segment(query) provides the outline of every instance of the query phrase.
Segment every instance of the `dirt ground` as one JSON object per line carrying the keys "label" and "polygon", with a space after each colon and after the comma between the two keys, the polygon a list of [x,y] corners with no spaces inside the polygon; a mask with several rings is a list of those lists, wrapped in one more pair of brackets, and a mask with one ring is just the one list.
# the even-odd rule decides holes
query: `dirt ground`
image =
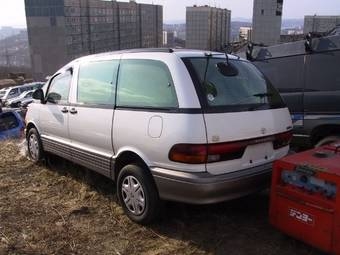
{"label": "dirt ground", "polygon": [[96,174],[90,174],[85,170],[72,164],[54,158],[52,166],[35,165],[20,154],[17,146],[13,143],[0,143],[0,254],[136,254],[148,254],[152,255],[165,254],[239,254],[312,255],[323,254],[316,250],[279,232],[270,226],[268,222],[268,194],[264,192],[241,199],[216,205],[202,206],[193,206],[176,203],[165,203],[161,219],[153,225],[146,227],[135,224],[126,217],[117,203],[113,182]]}

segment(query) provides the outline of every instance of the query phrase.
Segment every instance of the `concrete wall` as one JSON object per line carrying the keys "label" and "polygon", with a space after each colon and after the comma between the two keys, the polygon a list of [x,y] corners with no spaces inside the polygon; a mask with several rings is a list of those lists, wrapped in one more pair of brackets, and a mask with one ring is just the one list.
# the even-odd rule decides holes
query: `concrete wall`
{"label": "concrete wall", "polygon": [[333,29],[336,25],[340,25],[340,16],[305,16],[304,21],[304,34],[306,34],[310,32],[327,32]]}
{"label": "concrete wall", "polygon": [[27,24],[34,77],[40,79],[46,76],[54,73],[58,69],[73,59],[90,54],[125,49],[147,47],[161,47],[162,43],[162,29],[163,19],[162,6],[143,4],[138,4],[132,1],[128,2],[107,1],[95,0],[45,0],[41,1],[25,0]]}
{"label": "concrete wall", "polygon": [[253,42],[258,43],[262,43],[265,45],[272,45],[276,44],[280,42],[280,37],[282,17],[282,10],[283,0],[254,0],[253,13],[253,23],[252,38]]}
{"label": "concrete wall", "polygon": [[229,42],[230,38],[230,19],[231,13],[229,10],[217,8],[206,6],[196,6],[192,7],[186,7],[186,48],[208,50],[223,50],[224,46]]}

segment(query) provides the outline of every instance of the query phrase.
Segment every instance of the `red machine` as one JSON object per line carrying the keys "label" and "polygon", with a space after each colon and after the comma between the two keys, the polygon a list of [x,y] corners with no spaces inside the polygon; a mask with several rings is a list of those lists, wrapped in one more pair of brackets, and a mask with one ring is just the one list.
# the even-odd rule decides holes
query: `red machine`
{"label": "red machine", "polygon": [[340,195],[336,192],[340,190],[340,142],[327,146],[288,156],[274,163],[271,190],[270,217],[271,224],[286,233],[326,252],[334,254],[340,254]]}

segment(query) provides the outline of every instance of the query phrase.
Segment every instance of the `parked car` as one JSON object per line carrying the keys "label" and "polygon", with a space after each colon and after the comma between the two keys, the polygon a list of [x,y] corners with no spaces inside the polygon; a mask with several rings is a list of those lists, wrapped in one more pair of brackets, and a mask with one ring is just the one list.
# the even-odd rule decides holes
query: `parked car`
{"label": "parked car", "polygon": [[32,97],[30,98],[24,99],[20,102],[19,107],[23,108],[27,108],[29,104],[31,104],[34,100]]}
{"label": "parked car", "polygon": [[41,101],[29,105],[26,117],[27,126],[26,131],[29,157],[36,162],[42,159],[45,152],[53,153],[105,175],[117,182],[117,195],[126,214],[133,220],[140,223],[148,223],[158,215],[160,199],[196,204],[209,204],[237,198],[265,188],[269,183],[273,161],[284,156],[288,153],[292,124],[289,113],[279,94],[255,67],[249,62],[233,56],[220,53],[186,50],[141,49],[88,56],[72,61],[52,76],[44,88],[36,91],[32,97]]}
{"label": "parked car", "polygon": [[32,90],[28,91],[26,91],[21,94],[17,97],[10,99],[6,101],[5,106],[15,108],[20,106],[22,101],[28,99],[34,100],[32,98],[32,96],[34,91]]}
{"label": "parked car", "polygon": [[8,100],[15,98],[19,96],[24,92],[32,90],[35,90],[42,87],[45,84],[42,82],[32,82],[34,83],[30,83],[18,86],[11,87],[4,89],[0,91],[0,99],[2,99],[2,103],[4,107],[5,106]]}
{"label": "parked car", "polygon": [[23,136],[24,134],[24,129],[25,125],[23,120],[18,112],[12,111],[6,111],[8,112],[4,112],[0,113],[0,141],[8,139],[19,138]]}
{"label": "parked car", "polygon": [[308,41],[300,41],[261,48],[255,56],[253,62],[268,78],[271,82],[280,92],[290,110],[294,126],[294,134],[293,145],[300,147],[318,147],[335,141],[340,139],[340,74],[339,70],[340,62],[340,25],[338,34],[334,35],[315,38],[310,37]]}

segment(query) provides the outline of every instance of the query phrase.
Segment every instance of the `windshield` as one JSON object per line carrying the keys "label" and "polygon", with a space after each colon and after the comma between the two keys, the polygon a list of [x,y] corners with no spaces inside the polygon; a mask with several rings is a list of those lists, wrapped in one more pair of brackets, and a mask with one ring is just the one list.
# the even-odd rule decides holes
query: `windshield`
{"label": "windshield", "polygon": [[254,65],[246,61],[240,60],[231,60],[227,63],[225,58],[202,57],[200,58],[189,58],[183,59],[194,81],[199,84],[199,89],[204,106],[209,109],[218,109],[226,111],[239,111],[276,108],[283,108],[285,106],[278,92],[273,87],[257,69]]}

